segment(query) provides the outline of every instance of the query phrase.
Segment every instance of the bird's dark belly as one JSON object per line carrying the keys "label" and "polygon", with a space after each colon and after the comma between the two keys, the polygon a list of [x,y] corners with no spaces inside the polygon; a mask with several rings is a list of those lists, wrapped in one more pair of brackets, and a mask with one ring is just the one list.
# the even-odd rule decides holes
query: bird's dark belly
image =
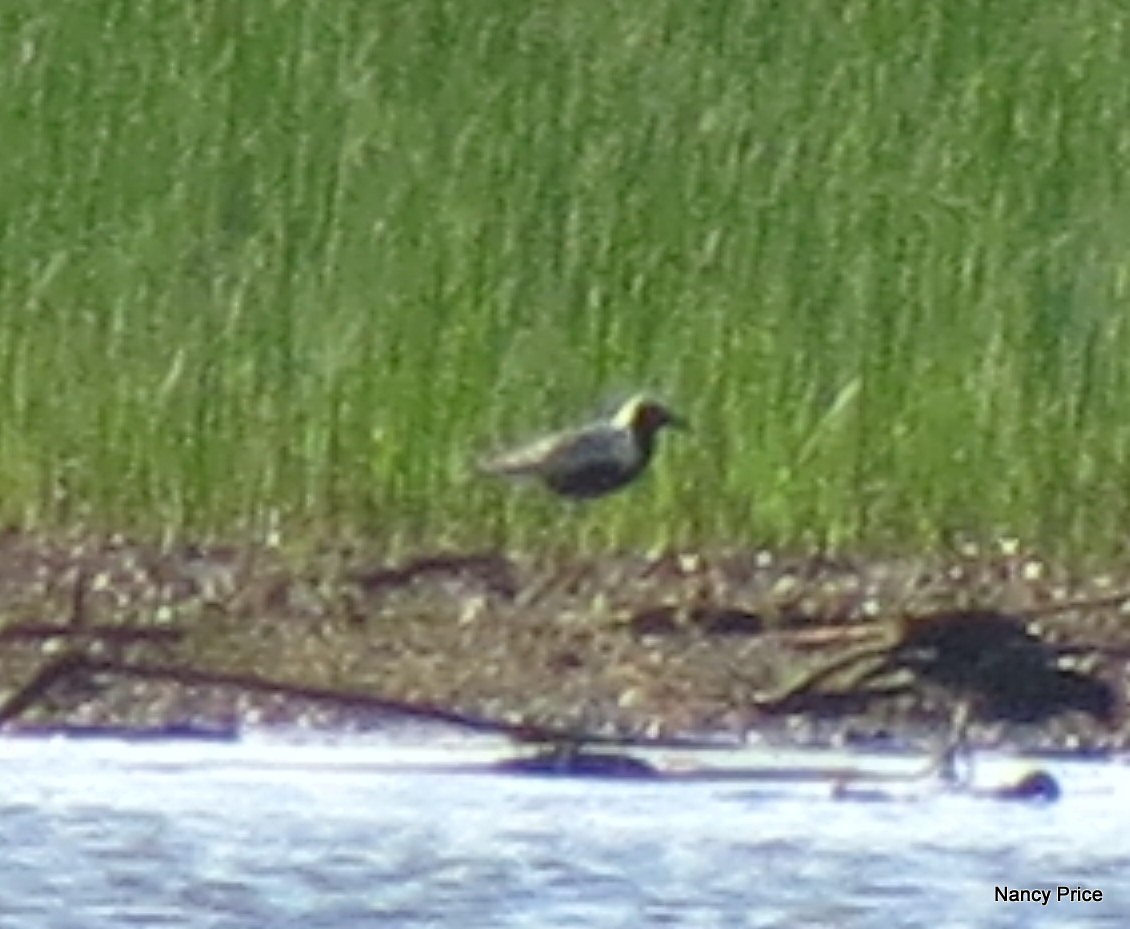
{"label": "bird's dark belly", "polygon": [[556,492],[562,495],[579,499],[598,497],[619,489],[631,480],[636,472],[625,468],[606,465],[592,465],[587,467],[547,476],[546,483]]}

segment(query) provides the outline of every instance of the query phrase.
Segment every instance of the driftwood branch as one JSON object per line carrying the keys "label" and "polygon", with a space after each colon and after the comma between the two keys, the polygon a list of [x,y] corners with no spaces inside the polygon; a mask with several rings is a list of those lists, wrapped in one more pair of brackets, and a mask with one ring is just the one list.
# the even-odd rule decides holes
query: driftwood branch
{"label": "driftwood branch", "polygon": [[47,662],[34,674],[32,678],[0,705],[0,725],[4,725],[10,720],[17,718],[45,697],[52,688],[62,680],[82,672],[87,666],[89,659],[79,653],[67,652]]}
{"label": "driftwood branch", "polygon": [[104,642],[108,644],[176,643],[184,639],[184,631],[177,628],[113,624],[84,625],[77,628],[73,625],[47,622],[23,622],[10,625],[0,630],[0,643],[42,642],[60,639],[73,641],[80,640],[87,642]]}
{"label": "driftwood branch", "polygon": [[758,695],[754,700],[754,705],[758,710],[768,713],[789,713],[812,709],[817,705],[835,703],[837,707],[849,704],[868,704],[876,697],[905,692],[904,686],[886,690],[860,690],[853,686],[846,690],[829,692],[819,690],[830,679],[873,658],[882,658],[890,653],[890,644],[883,644],[854,650],[811,671],[775,693]]}
{"label": "driftwood branch", "polygon": [[505,721],[462,712],[434,704],[398,700],[363,691],[314,686],[268,678],[256,674],[216,671],[181,666],[91,657],[74,653],[60,656],[45,664],[27,683],[0,705],[0,726],[11,725],[46,696],[53,687],[71,676],[97,674],[190,687],[210,687],[231,688],[245,694],[272,696],[317,703],[345,710],[369,712],[379,716],[445,724],[476,732],[495,734],[530,743],[627,745],[682,748],[722,747],[717,740],[644,738],[587,733],[574,730]]}

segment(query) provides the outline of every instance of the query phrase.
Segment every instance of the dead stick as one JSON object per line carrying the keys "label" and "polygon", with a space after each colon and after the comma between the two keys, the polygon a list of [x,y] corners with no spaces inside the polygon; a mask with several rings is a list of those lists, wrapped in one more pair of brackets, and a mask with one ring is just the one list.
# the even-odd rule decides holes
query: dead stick
{"label": "dead stick", "polygon": [[473,731],[503,735],[519,741],[541,743],[573,743],[686,748],[724,747],[714,740],[633,738],[629,736],[593,734],[558,728],[491,719],[431,704],[402,701],[365,692],[304,685],[265,678],[254,674],[203,670],[192,668],[68,655],[49,664],[0,708],[0,725],[18,717],[60,679],[73,673],[97,673],[190,686],[230,687],[246,693],[264,694],[323,703],[345,708],[446,723]]}
{"label": "dead stick", "polygon": [[53,623],[26,622],[10,625],[0,630],[0,642],[41,641],[61,638],[113,642],[178,641],[184,637],[183,630],[173,628],[101,624],[78,627]]}

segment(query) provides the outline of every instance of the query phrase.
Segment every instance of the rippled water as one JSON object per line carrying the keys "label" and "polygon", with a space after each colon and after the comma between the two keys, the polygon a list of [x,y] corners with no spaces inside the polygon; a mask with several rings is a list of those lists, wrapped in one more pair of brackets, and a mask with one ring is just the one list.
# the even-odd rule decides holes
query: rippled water
{"label": "rippled water", "polygon": [[[1066,793],[1056,804],[1006,803],[961,796],[935,796],[913,802],[835,801],[824,784],[716,782],[668,783],[586,781],[425,772],[419,764],[452,758],[451,748],[395,745],[151,744],[9,740],[0,743],[0,927],[100,929],[114,927],[381,927],[904,926],[1127,926],[1130,918],[1130,767],[1115,762],[1049,764]],[[1102,903],[994,903],[995,885],[1028,888],[1079,886],[1102,889]]]}

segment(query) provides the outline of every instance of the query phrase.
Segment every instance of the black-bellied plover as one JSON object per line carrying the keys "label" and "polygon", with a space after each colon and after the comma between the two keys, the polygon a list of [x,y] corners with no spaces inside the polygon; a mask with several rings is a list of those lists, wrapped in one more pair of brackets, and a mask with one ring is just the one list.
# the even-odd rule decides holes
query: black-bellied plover
{"label": "black-bellied plover", "polygon": [[658,431],[667,426],[686,428],[683,420],[658,401],[638,394],[625,402],[610,419],[599,421],[578,429],[556,433],[482,463],[480,468],[488,473],[506,476],[522,476],[540,480],[551,490],[564,497],[583,499],[603,496],[626,486],[642,473],[652,458]]}

